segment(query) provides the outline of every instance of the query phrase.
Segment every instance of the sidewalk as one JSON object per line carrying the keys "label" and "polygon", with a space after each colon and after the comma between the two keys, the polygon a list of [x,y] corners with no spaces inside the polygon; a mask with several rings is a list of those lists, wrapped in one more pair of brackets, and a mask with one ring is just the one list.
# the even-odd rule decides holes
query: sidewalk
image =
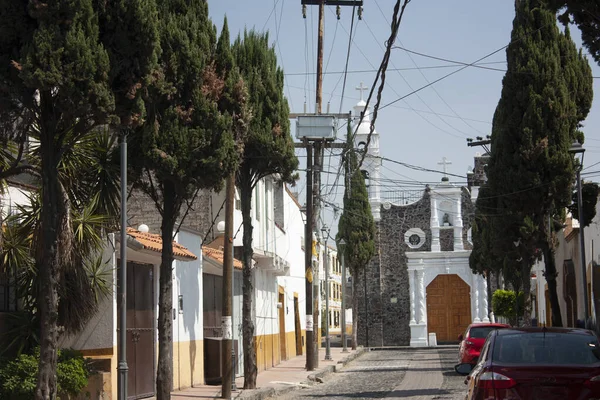
{"label": "sidewalk", "polygon": [[[239,390],[232,393],[232,398],[247,400],[260,400],[293,390],[297,389],[311,381],[318,381],[324,376],[350,361],[362,354],[364,350],[361,346],[354,351],[349,348],[347,353],[342,353],[342,348],[332,347],[331,351],[332,361],[324,361],[325,353],[325,348],[319,349],[319,367],[314,371],[308,372],[305,368],[305,355],[292,358],[270,369],[260,372],[257,376],[257,389],[251,390],[242,390],[244,378],[239,376],[236,380],[236,384]],[[173,392],[171,396],[173,400],[191,400],[220,398],[221,386],[204,385]]]}

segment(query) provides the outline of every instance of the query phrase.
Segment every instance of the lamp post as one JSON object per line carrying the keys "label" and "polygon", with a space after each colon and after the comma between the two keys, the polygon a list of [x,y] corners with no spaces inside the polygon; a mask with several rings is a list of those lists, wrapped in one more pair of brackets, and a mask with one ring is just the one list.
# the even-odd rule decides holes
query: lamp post
{"label": "lamp post", "polygon": [[324,249],[324,259],[325,281],[326,288],[325,291],[326,295],[325,302],[325,312],[326,316],[325,321],[326,349],[325,360],[332,360],[330,349],[330,341],[329,328],[330,324],[329,313],[329,301],[330,291],[328,254],[328,250],[327,243],[329,236],[329,232],[327,227],[324,223],[321,229],[323,233],[325,251]]}
{"label": "lamp post", "polygon": [[344,250],[346,243],[343,238],[339,241],[337,246],[341,254],[342,274],[342,295],[341,306],[342,310],[341,317],[341,331],[342,345],[343,347],[342,352],[347,352],[346,325],[346,309],[345,305],[346,293],[346,270],[344,260]]}
{"label": "lamp post", "polygon": [[128,367],[126,354],[127,331],[126,333],[127,310],[127,293],[126,289],[127,285],[127,208],[127,133],[122,134],[120,147],[121,179],[120,184],[121,198],[121,202],[120,261],[120,267],[118,274],[117,296],[120,301],[120,307],[118,315],[119,321],[118,350],[117,348],[118,358],[118,374],[117,389],[118,400],[126,400],[128,396],[128,381]]}
{"label": "lamp post", "polygon": [[589,317],[587,285],[586,257],[585,252],[584,223],[584,217],[582,199],[581,174],[580,175],[583,164],[583,159],[585,150],[581,144],[578,141],[574,142],[569,150],[570,153],[577,157],[577,154],[581,154],[581,159],[579,163],[576,167],[577,191],[578,216],[580,228],[579,227],[580,249],[581,273],[584,313],[584,324],[586,323]]}

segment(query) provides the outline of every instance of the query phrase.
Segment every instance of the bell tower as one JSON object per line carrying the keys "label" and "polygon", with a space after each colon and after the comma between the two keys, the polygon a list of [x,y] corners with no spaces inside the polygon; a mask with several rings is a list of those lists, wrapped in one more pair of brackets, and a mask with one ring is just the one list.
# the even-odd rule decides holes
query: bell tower
{"label": "bell tower", "polygon": [[[359,152],[367,151],[361,168],[367,187],[372,212],[375,222],[380,222],[380,217],[381,196],[380,187],[380,176],[381,160],[380,158],[379,135],[374,129],[369,140],[370,122],[370,110],[366,105],[362,94],[370,88],[364,86],[362,81],[356,90],[360,91],[361,97],[360,101],[354,106],[354,121],[353,132],[355,132],[354,143]],[[362,122],[360,121],[363,114]],[[368,148],[366,147],[368,141]]]}

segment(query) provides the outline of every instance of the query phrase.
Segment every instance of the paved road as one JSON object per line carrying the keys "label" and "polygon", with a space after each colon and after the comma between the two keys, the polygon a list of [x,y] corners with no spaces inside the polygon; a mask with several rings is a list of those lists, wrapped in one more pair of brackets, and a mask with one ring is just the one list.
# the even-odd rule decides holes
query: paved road
{"label": "paved road", "polygon": [[324,383],[304,389],[299,390],[279,398],[284,400],[301,399],[305,400],[326,398],[335,400],[350,399],[356,400],[377,399],[394,400],[398,399],[421,400],[455,400],[464,399],[465,387],[464,378],[455,373],[453,369],[457,356],[458,348],[439,348],[434,350],[427,349],[419,350],[382,350],[372,351],[364,354],[337,373],[329,375]]}

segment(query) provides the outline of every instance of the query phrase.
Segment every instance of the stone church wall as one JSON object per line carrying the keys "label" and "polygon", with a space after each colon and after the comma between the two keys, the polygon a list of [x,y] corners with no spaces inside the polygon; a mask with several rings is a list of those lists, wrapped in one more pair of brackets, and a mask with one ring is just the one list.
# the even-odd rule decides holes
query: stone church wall
{"label": "stone church wall", "polygon": [[[415,203],[402,206],[391,205],[389,209],[381,208],[381,221],[377,225],[379,236],[379,253],[368,266],[367,280],[368,299],[371,306],[368,310],[369,324],[369,346],[382,345],[386,346],[403,345],[410,345],[410,295],[406,252],[413,251],[429,251],[431,247],[431,241],[430,220],[431,214],[429,194],[426,190],[422,199]],[[420,228],[426,233],[426,240],[422,247],[413,250],[404,241],[404,233],[411,228]],[[366,328],[358,326],[359,343],[365,344]],[[359,303],[364,300],[364,294],[360,293]]]}

